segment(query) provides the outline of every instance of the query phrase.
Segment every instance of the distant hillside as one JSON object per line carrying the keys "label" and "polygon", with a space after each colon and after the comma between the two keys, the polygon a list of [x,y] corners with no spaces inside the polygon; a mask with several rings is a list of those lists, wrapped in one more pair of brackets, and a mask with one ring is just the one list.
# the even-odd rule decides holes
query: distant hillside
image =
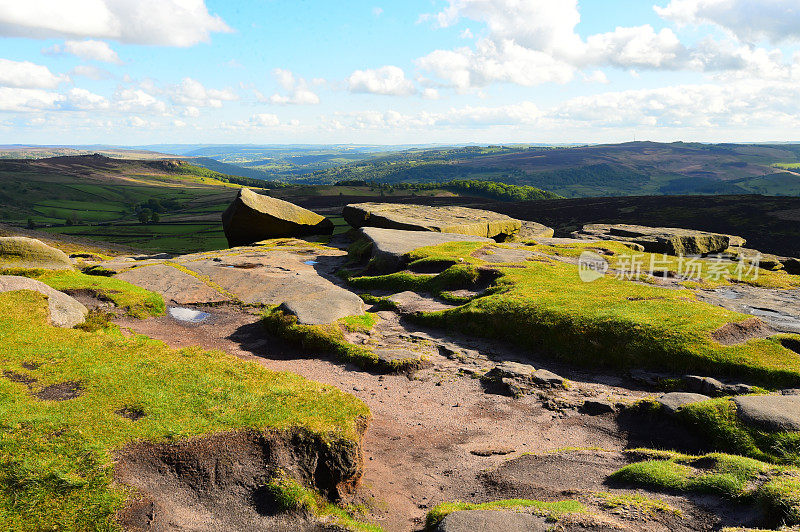
{"label": "distant hillside", "polygon": [[566,197],[708,194],[729,194],[800,195],[800,145],[749,145],[634,142],[625,144],[573,147],[525,147],[509,146],[469,147],[417,150],[377,155],[369,159],[307,174],[299,172],[281,179],[311,183],[333,183],[345,180],[360,180],[393,183],[411,182],[436,183],[467,179],[491,180],[509,184],[533,186]]}

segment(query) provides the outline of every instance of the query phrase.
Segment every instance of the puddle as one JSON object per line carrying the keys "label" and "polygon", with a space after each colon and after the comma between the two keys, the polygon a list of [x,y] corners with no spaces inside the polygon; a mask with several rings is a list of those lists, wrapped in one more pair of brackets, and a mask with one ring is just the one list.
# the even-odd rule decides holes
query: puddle
{"label": "puddle", "polygon": [[305,260],[307,261],[302,262],[307,265],[313,265],[318,264],[318,261],[314,260]]}
{"label": "puddle", "polygon": [[201,323],[210,317],[210,314],[205,312],[183,307],[169,307],[168,312],[171,317],[176,320],[189,323]]}

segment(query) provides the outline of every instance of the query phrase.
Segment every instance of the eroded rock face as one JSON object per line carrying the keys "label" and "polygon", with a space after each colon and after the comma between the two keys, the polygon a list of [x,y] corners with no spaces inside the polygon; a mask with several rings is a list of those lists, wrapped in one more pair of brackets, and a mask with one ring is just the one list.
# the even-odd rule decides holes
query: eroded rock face
{"label": "eroded rock face", "polygon": [[47,245],[36,239],[25,237],[0,237],[0,268],[30,268],[60,270],[73,270],[73,264],[69,257],[62,251]]}
{"label": "eroded rock face", "polygon": [[516,235],[522,227],[522,222],[508,216],[488,211],[455,206],[434,207],[418,205],[378,203],[360,203],[346,206],[343,211],[344,218],[351,226],[359,228],[364,226],[414,231],[429,231],[443,233],[449,233],[492,238],[502,241]]}
{"label": "eroded rock face", "polygon": [[720,253],[732,246],[741,246],[746,242],[741,237],[679,228],[651,227],[622,224],[587,224],[580,230],[572,233],[573,237],[586,240],[610,240],[626,242],[642,246],[644,251],[654,253],[663,253],[671,255],[695,255],[713,253]]}
{"label": "eroded rock face", "polygon": [[222,215],[223,226],[226,237],[231,247],[251,244],[258,241],[273,238],[328,234],[333,232],[333,223],[328,219],[309,210],[279,199],[257,194],[246,188],[242,188],[236,198]]}
{"label": "eroded rock face", "polygon": [[70,328],[83,323],[88,312],[85,306],[70,296],[58,291],[39,281],[25,277],[0,275],[0,292],[6,292],[24,290],[31,290],[47,296],[51,324],[58,327]]}

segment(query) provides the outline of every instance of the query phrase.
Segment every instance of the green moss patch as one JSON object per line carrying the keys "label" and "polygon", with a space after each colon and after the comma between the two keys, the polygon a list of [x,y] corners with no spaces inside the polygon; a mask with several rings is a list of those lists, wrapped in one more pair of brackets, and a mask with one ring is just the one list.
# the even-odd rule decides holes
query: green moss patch
{"label": "green moss patch", "polygon": [[133,442],[167,443],[224,431],[247,429],[280,431],[299,427],[324,437],[325,441],[357,440],[369,411],[363,403],[335,388],[309,381],[295,374],[269,371],[225,354],[193,348],[176,350],[143,336],[124,338],[114,326],[91,332],[47,326],[47,305],[44,297],[31,291],[0,293],[0,425],[0,522],[4,530],[116,530],[114,516],[130,495],[127,489],[112,483],[112,453]]}
{"label": "green moss patch", "polygon": [[717,453],[700,456],[693,456],[665,451],[635,450],[631,454],[643,460],[624,467],[612,475],[611,479],[622,483],[654,489],[678,492],[711,493],[747,504],[760,505],[771,519],[790,525],[800,524],[800,469],[777,466],[741,456]]}
{"label": "green moss patch", "polygon": [[[492,265],[497,277],[491,290],[455,309],[418,315],[414,317],[427,325],[513,340],[525,347],[569,361],[594,366],[621,368],[645,368],[675,372],[709,374],[744,378],[768,387],[800,385],[800,358],[779,339],[754,339],[737,345],[722,345],[712,339],[711,333],[726,324],[742,322],[750,317],[697,300],[693,292],[666,288],[605,276],[592,282],[582,282],[577,265],[566,262],[529,260],[521,263]],[[452,243],[430,248],[420,248],[409,255],[414,260],[447,258],[459,263],[438,275],[418,275],[409,272],[350,278],[350,284],[360,289],[411,290],[436,294],[470,286],[485,270],[484,262],[471,256],[480,243]],[[629,248],[621,244],[592,242],[559,247],[533,245],[529,248],[551,254],[578,255],[587,249],[603,249],[613,259]],[[762,274],[791,277],[778,271]]]}
{"label": "green moss patch", "polygon": [[550,518],[554,521],[567,514],[582,513],[587,511],[586,506],[579,502],[570,500],[554,502],[546,502],[522,499],[510,499],[476,504],[457,501],[439,504],[429,511],[426,517],[426,530],[434,530],[443,519],[452,512],[471,510],[503,510],[526,509],[538,515]]}

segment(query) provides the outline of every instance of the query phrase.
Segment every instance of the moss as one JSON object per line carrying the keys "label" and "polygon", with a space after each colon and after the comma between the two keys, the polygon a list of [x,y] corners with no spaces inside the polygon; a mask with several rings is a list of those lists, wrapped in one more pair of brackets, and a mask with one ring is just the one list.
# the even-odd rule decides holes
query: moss
{"label": "moss", "polygon": [[[22,291],[0,294],[0,371],[25,375],[30,385],[0,377],[0,528],[7,530],[114,530],[117,526],[113,517],[131,494],[113,481],[112,453],[136,441],[165,443],[227,431],[245,429],[282,431],[300,427],[324,438],[330,444],[358,442],[368,409],[362,402],[340,391],[289,373],[273,372],[223,353],[192,348],[177,350],[142,336],[124,337],[115,326],[90,332],[48,326],[46,299],[36,292]],[[60,401],[39,400],[32,395],[48,386],[68,382],[79,383],[77,397]],[[116,413],[131,404],[146,415],[134,421]]]}
{"label": "moss", "polygon": [[745,425],[738,418],[736,405],[731,398],[720,398],[684,406],[679,411],[677,417],[702,436],[714,448],[770,462],[800,465],[800,432],[769,432]]}
{"label": "moss", "polygon": [[397,372],[414,368],[418,365],[418,361],[385,361],[368,348],[350,343],[345,340],[340,324],[322,325],[306,325],[297,323],[297,317],[286,313],[276,307],[271,307],[262,314],[263,318],[262,322],[269,332],[294,344],[300,346],[304,351],[327,353],[333,354],[342,361],[352,363],[362,368],[387,372]]}
{"label": "moss", "polygon": [[495,510],[526,509],[538,515],[547,517],[553,520],[557,520],[562,516],[567,514],[584,513],[588,510],[581,502],[571,500],[554,502],[546,502],[522,499],[510,499],[477,504],[458,501],[439,504],[429,511],[426,517],[426,530],[434,530],[443,519],[452,512],[471,510]]}
{"label": "moss", "polygon": [[[800,360],[795,352],[785,346],[787,341],[774,338],[752,340],[738,345],[722,345],[712,340],[711,333],[726,324],[744,321],[748,316],[698,301],[693,292],[652,286],[606,276],[590,283],[582,282],[576,265],[563,262],[526,262],[494,266],[497,277],[492,290],[454,309],[420,314],[413,318],[426,325],[512,340],[527,348],[572,362],[593,366],[624,368],[635,367],[686,373],[702,373],[744,378],[768,387],[800,385]],[[479,247],[474,243],[453,243],[429,248],[420,248],[409,255],[414,259],[454,260],[458,264],[437,275],[421,275],[408,272],[350,278],[350,285],[361,289],[409,290],[437,294],[470,286],[484,273],[483,262],[469,255]],[[599,247],[599,243],[582,243],[563,247],[531,246],[535,250],[572,256]],[[628,248],[611,241],[602,245],[613,258]]]}
{"label": "moss", "polygon": [[180,264],[173,262],[166,262],[166,264],[185,274],[192,276],[219,293],[229,298],[233,301],[239,301],[239,298],[234,294],[226,290],[221,286],[212,280],[209,276],[200,274]]}
{"label": "moss", "polygon": [[348,332],[370,332],[377,322],[378,318],[377,315],[370,313],[366,313],[360,316],[351,316],[340,319],[339,322]]}
{"label": "moss", "polygon": [[654,489],[682,492],[713,493],[748,505],[760,505],[772,519],[791,525],[800,524],[800,469],[782,467],[745,457],[718,453],[694,456],[671,452],[642,450],[633,450],[631,455],[645,460],[628,465],[611,475],[611,479],[622,483]]}
{"label": "moss", "polygon": [[680,516],[682,515],[682,511],[671,506],[662,500],[645,496],[640,494],[614,494],[601,492],[594,495],[599,499],[600,506],[606,509],[610,509],[623,508],[628,509],[635,508],[646,514],[653,515],[659,513],[669,513]]}
{"label": "moss", "polygon": [[374,296],[370,294],[360,294],[361,299],[367,304],[376,306],[380,310],[387,310],[392,311],[397,310],[397,305],[387,297],[380,297]]}
{"label": "moss", "polygon": [[322,519],[327,525],[331,525],[334,529],[356,532],[379,532],[383,529],[376,525],[359,521],[353,517],[351,513],[326,501],[316,492],[303,486],[283,471],[279,469],[265,486],[265,490],[273,501],[278,512],[285,512],[306,513]]}

